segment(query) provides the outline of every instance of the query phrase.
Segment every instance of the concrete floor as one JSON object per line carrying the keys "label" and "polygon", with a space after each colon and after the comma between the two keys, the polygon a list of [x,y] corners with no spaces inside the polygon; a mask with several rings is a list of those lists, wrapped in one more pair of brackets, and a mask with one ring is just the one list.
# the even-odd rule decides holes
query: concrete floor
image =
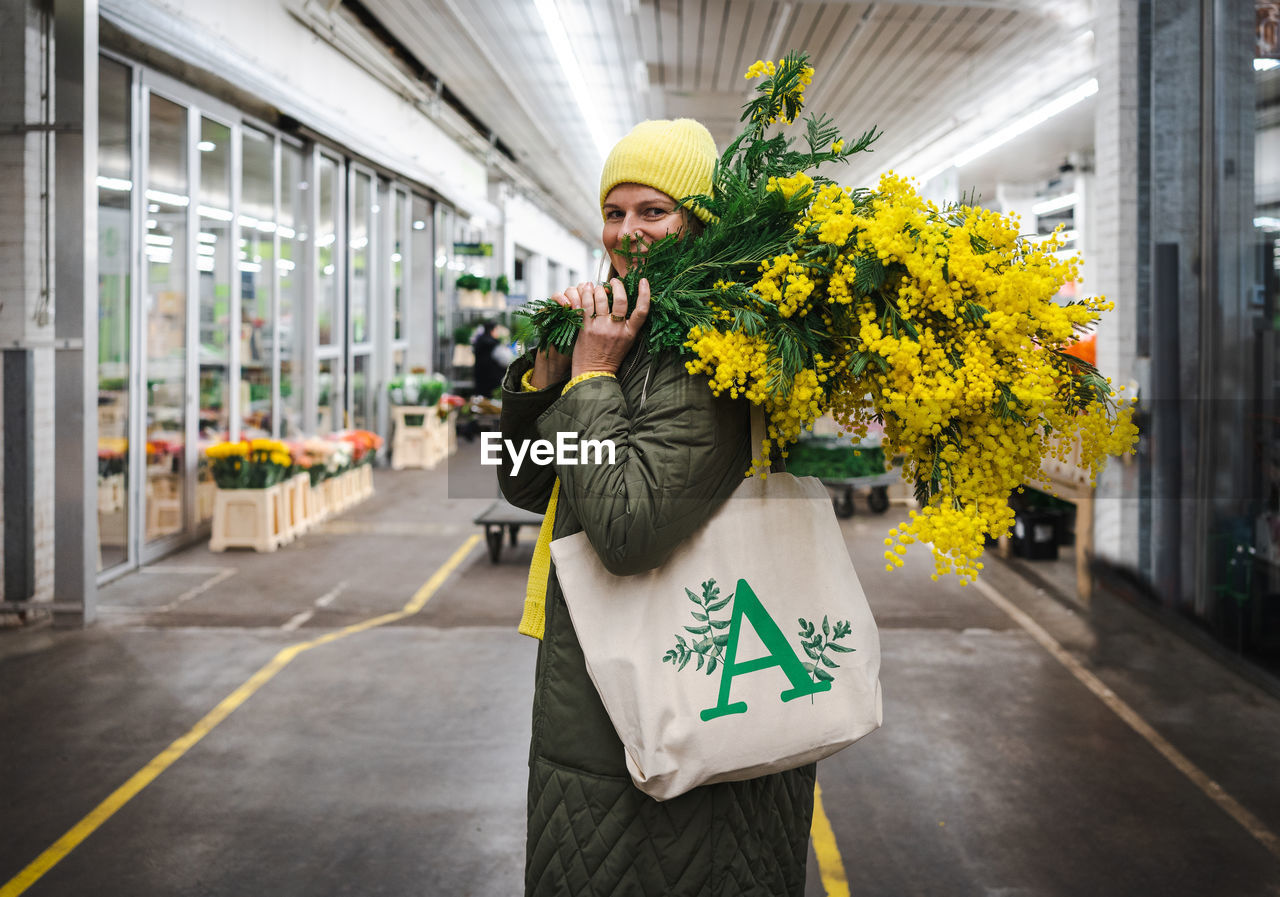
{"label": "concrete floor", "polygon": [[[891,574],[878,562],[884,533],[905,512],[897,505],[880,518],[862,512],[841,524],[882,631],[885,728],[820,765],[819,780],[853,895],[920,895],[1242,897],[1280,894],[1280,860],[1262,841],[1280,830],[1280,702],[1110,595],[1100,594],[1088,615],[1064,607],[998,561],[989,563],[985,582],[1031,617],[1185,758],[1256,819],[1253,834],[1137,733],[980,589],[930,581],[922,553]],[[494,566],[479,544],[419,614],[303,652],[26,891],[29,895],[201,895],[307,897],[348,894],[509,897],[522,891],[525,773],[534,642],[515,633],[534,531]],[[0,765],[0,888],[284,648],[400,608],[476,529],[470,522],[494,493],[489,471],[476,464],[477,446],[464,444],[446,472],[378,471],[375,497],[276,554],[212,553],[198,546],[103,588],[99,623],[86,631],[26,630],[0,633]],[[813,857],[807,897],[825,894]]]}

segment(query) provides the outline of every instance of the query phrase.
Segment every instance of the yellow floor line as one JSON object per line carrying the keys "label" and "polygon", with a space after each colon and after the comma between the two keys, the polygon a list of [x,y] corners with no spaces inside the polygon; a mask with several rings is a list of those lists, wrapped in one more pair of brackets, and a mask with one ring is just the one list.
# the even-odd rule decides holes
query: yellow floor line
{"label": "yellow floor line", "polygon": [[382,615],[323,635],[310,641],[289,646],[278,652],[275,657],[223,700],[185,734],[176,740],[110,795],[17,875],[0,889],[0,897],[17,897],[29,888],[147,786],[181,757],[299,655],[309,650],[376,627],[404,619],[421,611],[430,598],[483,539],[478,533],[468,538],[438,570],[416,592],[402,610]]}
{"label": "yellow floor line", "polygon": [[815,781],[814,806],[811,833],[811,839],[818,864],[822,883],[826,897],[850,897],[850,889],[845,870],[832,827],[823,805],[820,786]]}
{"label": "yellow floor line", "polygon": [[1101,680],[1085,667],[1034,620],[983,580],[978,578],[974,583],[982,594],[1013,619],[1124,722],[1168,760],[1176,768],[1274,855],[1280,858],[1280,838],[1160,734]]}

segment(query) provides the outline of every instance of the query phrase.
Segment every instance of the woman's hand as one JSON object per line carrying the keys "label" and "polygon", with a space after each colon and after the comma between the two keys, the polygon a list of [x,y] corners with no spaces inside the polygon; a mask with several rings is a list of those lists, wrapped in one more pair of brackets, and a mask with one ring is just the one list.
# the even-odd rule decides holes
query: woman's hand
{"label": "woman's hand", "polygon": [[[555,347],[548,344],[539,348],[535,355],[531,384],[540,390],[552,384],[568,378],[570,374],[572,353],[561,353]],[[593,284],[585,282],[550,297],[564,307],[583,308],[584,297],[591,297]],[[594,301],[588,298],[587,303]]]}
{"label": "woman's hand", "polygon": [[591,288],[588,293],[579,292],[582,299],[583,324],[576,341],[571,361],[571,374],[575,377],[584,373],[599,371],[616,373],[639,333],[647,317],[650,305],[650,293],[647,279],[640,279],[635,310],[627,317],[627,299],[622,280],[615,278],[610,281],[612,298],[602,285],[583,285]]}

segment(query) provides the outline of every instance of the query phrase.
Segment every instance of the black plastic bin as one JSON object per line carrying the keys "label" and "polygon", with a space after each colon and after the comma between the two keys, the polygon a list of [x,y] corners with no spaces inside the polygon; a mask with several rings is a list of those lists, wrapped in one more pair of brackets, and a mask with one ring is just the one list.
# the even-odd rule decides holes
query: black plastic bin
{"label": "black plastic bin", "polygon": [[1063,514],[1057,510],[1037,509],[1025,508],[1017,511],[1011,538],[1011,544],[1015,555],[1032,560],[1057,560],[1063,525]]}

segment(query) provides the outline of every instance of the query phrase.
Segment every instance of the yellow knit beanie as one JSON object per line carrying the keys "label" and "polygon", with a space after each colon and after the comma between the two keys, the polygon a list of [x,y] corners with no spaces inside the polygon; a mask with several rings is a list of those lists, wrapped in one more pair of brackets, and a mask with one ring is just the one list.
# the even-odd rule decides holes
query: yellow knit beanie
{"label": "yellow knit beanie", "polygon": [[[601,176],[600,201],[602,207],[609,192],[619,184],[634,183],[660,190],[678,201],[692,195],[711,195],[718,152],[713,138],[704,125],[692,119],[650,120],[639,123],[610,152]],[[689,202],[688,208],[705,223],[712,220],[711,212]]]}

